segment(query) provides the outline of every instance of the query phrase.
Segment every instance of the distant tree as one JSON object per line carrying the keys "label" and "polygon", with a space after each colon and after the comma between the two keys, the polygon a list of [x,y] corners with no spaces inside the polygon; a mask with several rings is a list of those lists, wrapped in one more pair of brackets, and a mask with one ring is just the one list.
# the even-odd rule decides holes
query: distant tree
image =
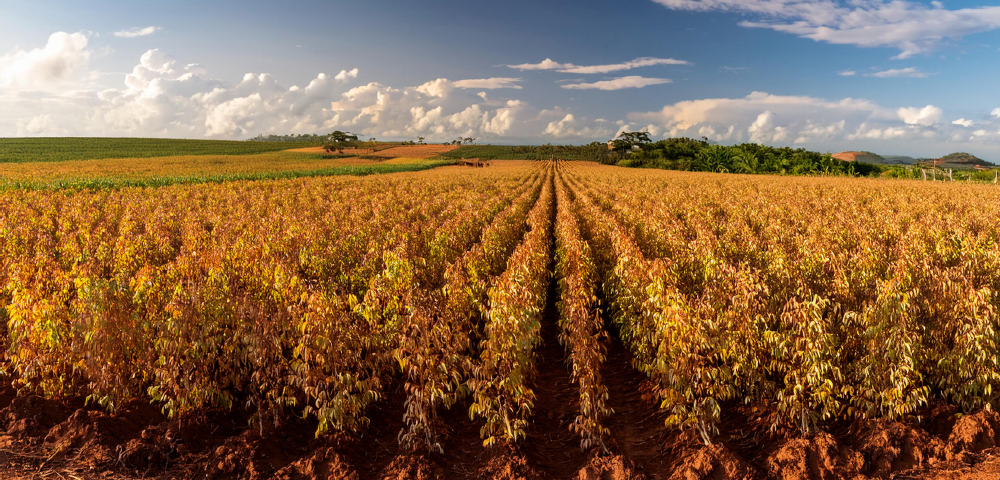
{"label": "distant tree", "polygon": [[358,140],[358,136],[349,132],[343,132],[339,130],[332,132],[330,136],[333,142],[338,143],[344,143]]}
{"label": "distant tree", "polygon": [[339,130],[331,133],[328,137],[328,141],[323,145],[324,151],[342,153],[344,149],[355,145],[358,141],[358,136],[349,132],[344,132]]}
{"label": "distant tree", "polygon": [[619,134],[618,139],[624,141],[628,142],[633,145],[641,146],[647,144],[651,142],[648,132],[642,131],[636,132],[623,132]]}
{"label": "distant tree", "polygon": [[642,131],[637,132],[623,132],[618,134],[611,142],[611,150],[620,156],[623,156],[634,150],[640,149],[651,142],[648,132]]}
{"label": "distant tree", "polygon": [[464,143],[472,145],[475,140],[475,138],[471,137],[463,137],[465,138],[461,138],[461,139]]}
{"label": "distant tree", "polygon": [[421,136],[419,136],[418,139],[418,143],[422,145],[424,142],[425,137]]}

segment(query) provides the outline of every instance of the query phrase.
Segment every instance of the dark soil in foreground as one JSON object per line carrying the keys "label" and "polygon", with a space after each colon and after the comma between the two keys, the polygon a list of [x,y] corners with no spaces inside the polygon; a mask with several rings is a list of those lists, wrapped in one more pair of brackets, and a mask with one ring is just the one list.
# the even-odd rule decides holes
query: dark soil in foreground
{"label": "dark soil in foreground", "polygon": [[985,411],[959,418],[954,412],[941,405],[926,410],[923,424],[886,422],[857,426],[834,426],[831,433],[804,438],[789,432],[770,432],[763,418],[748,407],[728,404],[717,444],[705,447],[689,432],[667,431],[643,378],[628,365],[628,354],[618,344],[610,344],[605,376],[615,414],[609,421],[608,451],[582,452],[568,427],[575,413],[574,385],[569,382],[561,349],[550,346],[556,332],[545,332],[546,347],[539,351],[538,400],[535,425],[519,449],[485,449],[479,441],[478,428],[460,407],[445,415],[450,428],[443,455],[413,454],[399,450],[397,435],[402,426],[402,393],[393,391],[371,413],[372,424],[363,434],[314,437],[315,424],[295,418],[278,427],[262,430],[249,426],[243,414],[216,411],[197,418],[167,420],[152,406],[135,403],[114,416],[86,406],[79,399],[51,400],[33,396],[15,397],[6,380],[0,390],[0,478],[239,478],[462,479],[485,478],[518,479],[669,479],[777,478],[784,479],[881,478],[1000,479],[1000,414]]}
{"label": "dark soil in foreground", "polygon": [[611,433],[605,440],[607,450],[580,451],[579,440],[568,430],[578,409],[577,388],[568,374],[565,354],[558,342],[557,315],[552,300],[545,312],[534,385],[537,396],[533,425],[518,449],[482,447],[478,425],[469,419],[466,405],[459,405],[443,415],[450,430],[443,443],[444,455],[402,452],[396,438],[402,427],[404,392],[391,390],[369,413],[371,424],[362,434],[315,437],[316,423],[293,417],[278,427],[251,426],[243,412],[210,412],[198,417],[168,420],[153,405],[134,403],[115,416],[85,405],[81,399],[46,399],[34,396],[15,396],[8,379],[0,378],[0,479],[34,478],[293,479],[330,478],[361,479],[577,479],[584,480],[773,478],[786,479],[890,478],[895,479],[1000,479],[1000,414],[985,411],[961,417],[941,404],[922,411],[923,423],[875,422],[858,425],[830,425],[830,432],[804,438],[794,431],[771,431],[764,411],[740,404],[726,404],[716,444],[704,447],[693,433],[667,430],[648,381],[631,366],[630,354],[612,334],[602,375],[609,391],[608,405],[616,412],[605,422]]}

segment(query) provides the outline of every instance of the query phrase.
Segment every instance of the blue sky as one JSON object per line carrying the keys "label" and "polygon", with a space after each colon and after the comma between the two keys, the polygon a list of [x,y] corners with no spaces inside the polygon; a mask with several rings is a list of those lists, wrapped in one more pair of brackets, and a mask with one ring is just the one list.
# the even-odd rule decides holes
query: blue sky
{"label": "blue sky", "polygon": [[364,2],[0,2],[0,136],[68,135],[245,138],[261,133],[314,133],[342,129],[386,139],[448,140],[463,135],[494,143],[579,143],[608,139],[623,130],[648,130],[655,139],[673,136],[705,137],[726,144],[748,141],[832,151],[863,149],[884,153],[934,156],[961,149],[1000,161],[1000,8],[985,1],[773,0],[718,0],[530,1],[486,2],[369,0]]}

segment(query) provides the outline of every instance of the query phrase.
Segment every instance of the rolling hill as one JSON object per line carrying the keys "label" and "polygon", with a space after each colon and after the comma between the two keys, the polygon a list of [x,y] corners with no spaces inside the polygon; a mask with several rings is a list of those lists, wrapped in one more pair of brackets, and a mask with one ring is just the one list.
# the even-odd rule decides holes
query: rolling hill
{"label": "rolling hill", "polygon": [[874,164],[879,164],[883,163],[883,158],[880,156],[874,153],[866,151],[846,151],[830,155],[836,159],[849,162],[858,162]]}
{"label": "rolling hill", "polygon": [[844,151],[830,155],[834,158],[842,161],[886,165],[920,165],[931,166],[932,162],[939,168],[968,169],[978,167],[994,167],[995,164],[965,152],[955,152],[936,159],[921,158],[899,155],[881,155],[866,151]]}
{"label": "rolling hill", "polygon": [[936,159],[921,159],[918,163],[919,165],[930,166],[932,165],[944,169],[971,169],[979,167],[984,168],[996,167],[993,163],[982,159],[966,152],[955,152]]}
{"label": "rolling hill", "polygon": [[991,166],[995,164],[968,153],[962,152],[955,152],[942,157],[946,164],[950,163],[951,164],[970,165]]}

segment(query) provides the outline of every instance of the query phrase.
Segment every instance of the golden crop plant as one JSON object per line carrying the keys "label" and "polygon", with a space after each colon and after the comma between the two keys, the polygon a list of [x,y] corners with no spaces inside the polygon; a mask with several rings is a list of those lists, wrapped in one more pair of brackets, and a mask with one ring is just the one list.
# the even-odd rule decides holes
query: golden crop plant
{"label": "golden crop plant", "polygon": [[[450,167],[363,177],[318,177],[98,189],[10,189],[0,192],[0,316],[3,320],[0,371],[25,395],[78,396],[113,412],[136,400],[151,402],[173,417],[195,415],[210,409],[238,409],[262,429],[295,415],[314,420],[317,435],[336,431],[363,432],[378,401],[402,405],[401,445],[440,452],[449,429],[442,410],[466,410],[487,444],[516,444],[530,434],[542,392],[537,377],[543,328],[558,332],[573,400],[573,418],[564,422],[586,449],[607,448],[610,433],[609,368],[638,370],[664,410],[667,428],[693,429],[706,444],[712,442],[728,409],[749,403],[774,428],[812,434],[842,420],[919,418],[932,402],[950,404],[965,412],[998,407],[1000,382],[1000,192],[995,186],[880,179],[769,177],[627,169],[588,162],[496,161],[486,168]],[[608,365],[607,351],[620,343],[632,364]]]}

